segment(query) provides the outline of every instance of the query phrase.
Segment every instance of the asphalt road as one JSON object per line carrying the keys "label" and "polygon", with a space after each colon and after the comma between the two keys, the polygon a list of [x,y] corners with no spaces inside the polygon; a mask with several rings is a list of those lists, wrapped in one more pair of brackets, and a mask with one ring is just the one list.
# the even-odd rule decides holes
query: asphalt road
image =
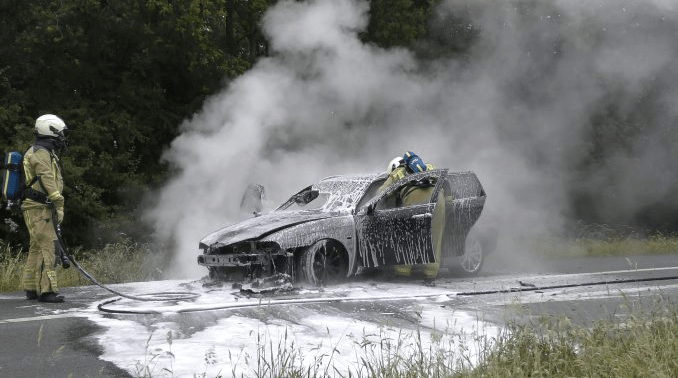
{"label": "asphalt road", "polygon": [[[539,264],[503,259],[499,256],[487,260],[483,276],[471,279],[444,277],[438,280],[437,290],[448,299],[441,302],[435,291],[436,304],[482,313],[486,319],[500,323],[505,319],[506,304],[519,296],[523,307],[526,321],[541,314],[568,314],[574,321],[589,323],[614,314],[620,314],[630,298],[642,306],[658,294],[678,300],[678,255],[619,258],[587,258]],[[104,329],[89,319],[93,316],[113,318],[130,315],[102,314],[95,305],[115,296],[100,288],[92,287],[67,288],[62,291],[68,301],[60,304],[44,304],[24,299],[23,292],[0,294],[0,377],[128,377],[133,375],[111,363],[100,359],[103,349],[97,337]],[[306,314],[327,311],[365,319],[388,316],[396,317],[405,325],[417,321],[415,316],[408,312],[431,295],[426,293],[415,299],[395,297],[369,306],[350,301],[350,294],[340,293],[333,299],[330,293],[316,293],[317,302],[306,302],[308,295],[297,295],[281,298],[280,306],[293,306]],[[256,310],[246,308],[249,302],[241,298],[232,307],[210,312],[210,317],[192,315],[200,312],[200,307],[190,308],[182,317],[183,327],[201,329],[198,323],[215,321],[230,311],[239,311],[240,316],[248,316]],[[136,316],[133,320],[144,325],[157,321],[157,315]],[[143,291],[143,283],[115,286],[119,288]],[[391,294],[397,293],[402,287],[383,286],[392,289]],[[366,286],[379,287],[380,283],[366,282]],[[123,328],[115,331],[122,333],[129,331]],[[187,322],[193,326],[184,327]]]}
{"label": "asphalt road", "polygon": [[24,298],[23,293],[9,293],[0,295],[0,377],[129,377],[129,374],[110,363],[97,359],[102,350],[93,336],[100,328],[87,319],[76,314],[78,310],[87,310],[88,302],[99,298],[80,298],[77,294],[77,289],[67,288],[62,291],[68,298],[68,302],[57,304],[43,304],[36,301],[29,301]]}

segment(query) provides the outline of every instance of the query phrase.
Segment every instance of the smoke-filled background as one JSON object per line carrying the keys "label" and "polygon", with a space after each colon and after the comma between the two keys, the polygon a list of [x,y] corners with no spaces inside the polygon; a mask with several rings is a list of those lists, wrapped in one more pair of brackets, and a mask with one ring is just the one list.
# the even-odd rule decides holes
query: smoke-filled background
{"label": "smoke-filled background", "polygon": [[266,189],[268,210],[305,186],[332,174],[380,172],[392,158],[410,149],[439,167],[476,172],[489,195],[481,220],[500,224],[502,234],[527,235],[563,231],[579,220],[675,228],[674,209],[678,208],[676,176],[678,154],[672,146],[678,139],[674,126],[678,111],[678,3],[669,0],[639,1],[524,0],[496,1],[447,0],[440,3],[433,11],[428,38],[409,50],[401,48],[386,49],[361,42],[360,35],[369,23],[369,7],[366,1],[344,0],[302,2],[282,1],[268,11],[262,22],[272,53],[205,103],[203,109],[182,125],[182,132],[164,156],[176,170],[176,176],[162,191],[151,216],[160,237],[174,240],[174,276],[193,277],[207,274],[196,262],[198,241],[208,233],[244,217],[239,210],[241,197],[248,183],[261,183]]}

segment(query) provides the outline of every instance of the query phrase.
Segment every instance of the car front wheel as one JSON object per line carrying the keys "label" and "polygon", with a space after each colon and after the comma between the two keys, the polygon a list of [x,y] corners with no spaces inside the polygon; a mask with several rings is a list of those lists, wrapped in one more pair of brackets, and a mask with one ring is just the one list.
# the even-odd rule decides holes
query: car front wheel
{"label": "car front wheel", "polygon": [[348,271],[348,260],[347,255],[343,248],[338,243],[326,240],[321,240],[304,250],[301,257],[300,266],[301,279],[307,283],[316,286],[322,286],[342,282],[346,279]]}

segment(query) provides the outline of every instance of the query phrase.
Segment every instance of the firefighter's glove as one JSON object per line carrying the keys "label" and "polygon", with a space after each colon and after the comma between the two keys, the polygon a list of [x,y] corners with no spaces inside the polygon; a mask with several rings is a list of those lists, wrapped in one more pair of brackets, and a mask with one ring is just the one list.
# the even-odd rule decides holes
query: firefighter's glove
{"label": "firefighter's glove", "polygon": [[58,209],[56,210],[57,216],[57,224],[61,224],[63,220],[64,216],[64,212],[63,209]]}

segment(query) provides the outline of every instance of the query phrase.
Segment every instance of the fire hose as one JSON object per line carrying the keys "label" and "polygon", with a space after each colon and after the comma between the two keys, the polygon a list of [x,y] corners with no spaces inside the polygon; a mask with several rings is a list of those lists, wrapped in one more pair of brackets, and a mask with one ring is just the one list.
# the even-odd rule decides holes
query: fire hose
{"label": "fire hose", "polygon": [[63,239],[60,226],[58,222],[56,207],[51,202],[52,220],[57,238],[54,242],[56,255],[59,259],[63,268],[68,269],[71,264],[87,279],[94,284],[118,296],[137,301],[170,301],[189,300],[197,298],[200,294],[189,292],[161,292],[136,295],[131,295],[120,292],[109,287],[101,283],[85,270],[80,265],[70,254],[67,246]]}

